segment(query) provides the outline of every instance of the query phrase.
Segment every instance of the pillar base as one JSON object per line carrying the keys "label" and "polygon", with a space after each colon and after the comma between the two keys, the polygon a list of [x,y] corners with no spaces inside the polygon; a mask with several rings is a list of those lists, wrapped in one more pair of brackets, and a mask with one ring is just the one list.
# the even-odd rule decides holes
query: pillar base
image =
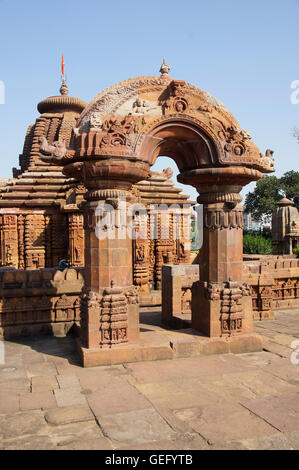
{"label": "pillar base", "polygon": [[261,336],[255,333],[247,334],[243,334],[238,336],[217,338],[210,338],[197,334],[193,329],[187,329],[183,331],[180,329],[180,336],[175,331],[172,337],[171,332],[167,331],[167,336],[163,333],[157,332],[148,339],[147,332],[140,332],[140,343],[136,344],[125,344],[109,348],[95,348],[89,349],[82,347],[79,339],[77,339],[77,347],[83,367],[103,366],[146,361],[166,360],[187,357],[234,353],[235,354],[257,352],[262,351],[263,347]]}

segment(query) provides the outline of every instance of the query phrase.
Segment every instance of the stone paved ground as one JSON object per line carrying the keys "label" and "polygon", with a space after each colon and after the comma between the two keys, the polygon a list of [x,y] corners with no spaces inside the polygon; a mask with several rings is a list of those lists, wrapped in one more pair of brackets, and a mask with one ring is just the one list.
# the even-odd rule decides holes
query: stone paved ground
{"label": "stone paved ground", "polygon": [[276,320],[256,323],[256,330],[265,337],[265,351],[258,353],[197,357],[85,369],[81,368],[78,363],[72,338],[39,338],[5,343],[6,363],[0,366],[0,449],[150,449],[165,450],[218,449],[299,449],[299,366],[291,363],[291,343],[299,339],[299,311],[277,311]]}

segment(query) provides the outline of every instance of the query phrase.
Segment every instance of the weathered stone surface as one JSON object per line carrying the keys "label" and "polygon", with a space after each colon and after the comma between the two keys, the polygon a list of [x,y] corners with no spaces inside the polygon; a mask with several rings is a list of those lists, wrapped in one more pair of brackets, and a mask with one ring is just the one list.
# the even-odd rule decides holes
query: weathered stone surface
{"label": "weathered stone surface", "polygon": [[171,439],[162,439],[158,441],[148,442],[139,444],[133,444],[125,446],[117,447],[118,450],[178,450],[210,450],[211,446],[202,438],[197,434],[193,432],[189,432],[187,433],[174,435]]}
{"label": "weathered stone surface", "polygon": [[[29,392],[30,390],[30,380],[26,378],[20,378],[18,379],[13,380],[9,380],[6,382],[1,382],[0,385],[0,391],[3,392],[7,392],[7,395],[12,392],[18,393],[25,392]],[[1,377],[1,373],[0,371],[0,375]]]}
{"label": "weathered stone surface", "polygon": [[[44,371],[50,375],[37,375],[28,380],[28,369],[45,363],[25,364],[16,371],[22,377],[7,379],[7,366],[0,368],[0,407],[3,412],[0,416],[0,449],[99,449],[108,450],[112,448],[123,449],[183,450],[194,449],[296,449],[298,438],[298,397],[299,370],[297,365],[292,365],[289,358],[283,358],[273,353],[264,351],[257,353],[249,353],[236,356],[232,354],[225,355],[174,359],[166,361],[99,367],[85,369],[77,366],[61,365],[65,384],[70,384],[77,377],[82,388],[79,400],[83,397],[86,403],[38,411],[34,410],[20,412],[18,405],[21,397],[49,396],[47,388],[58,384],[51,367]],[[280,332],[289,318],[292,332],[298,324],[298,314],[289,312],[278,312],[278,320],[271,322],[262,322],[273,341],[282,341]],[[56,388],[54,392],[62,392],[61,400],[78,400],[78,389],[69,387],[60,389]],[[42,350],[38,354],[43,355],[48,347],[53,351],[57,340],[53,338],[46,341]],[[17,350],[20,345],[9,343],[8,356],[14,355],[14,345]],[[159,325],[144,324],[145,328],[159,331]],[[146,432],[152,420],[154,424],[153,434]],[[56,350],[64,355],[63,342]],[[70,345],[69,338],[65,345],[67,353]],[[38,393],[34,387],[46,387]],[[154,413],[155,418],[148,417],[147,413]],[[169,334],[167,330],[163,330],[164,338]],[[29,393],[30,379],[33,393]],[[2,374],[6,376],[6,381],[1,381]],[[87,405],[86,399],[90,400],[91,408]],[[123,441],[123,435],[127,437],[128,441]],[[173,434],[168,435],[169,428]],[[137,441],[140,434],[141,442]],[[294,337],[291,331],[290,338]]]}
{"label": "weathered stone surface", "polygon": [[258,400],[251,400],[249,401],[241,400],[241,404],[250,411],[272,425],[273,427],[282,432],[290,432],[299,430],[299,406],[298,393],[293,393],[295,394],[283,395],[272,397],[262,398]]}
{"label": "weathered stone surface", "polygon": [[56,401],[54,395],[52,391],[44,391],[42,392],[37,392],[22,394],[20,397],[20,409],[23,411],[28,410],[32,410],[43,409],[41,410],[49,409],[57,407]]}
{"label": "weathered stone surface", "polygon": [[129,384],[123,383],[125,384],[108,387],[103,390],[98,390],[91,395],[87,395],[88,402],[93,412],[99,419],[103,415],[107,415],[141,409],[151,408],[151,404],[142,394]]}
{"label": "weathered stone surface", "polygon": [[55,366],[55,364],[48,362],[41,362],[33,364],[29,364],[27,369],[28,371],[28,376],[31,377],[36,377],[52,375],[52,376],[57,374],[57,370]]}
{"label": "weathered stone surface", "polygon": [[104,437],[100,437],[100,438],[85,440],[84,439],[76,441],[76,440],[66,445],[61,445],[56,449],[59,450],[112,450],[113,448],[109,440]]}
{"label": "weathered stone surface", "polygon": [[199,373],[201,376],[208,375],[212,375],[237,372],[245,369],[249,370],[251,366],[242,361],[241,357],[232,355],[224,355],[222,356],[213,356],[178,359],[174,361],[164,361],[153,363],[131,364],[127,366],[133,376],[137,379],[139,383],[157,382],[170,380],[178,377],[178,374],[183,379],[191,377],[196,377]]}
{"label": "weathered stone surface", "polygon": [[0,395],[0,414],[3,413],[11,413],[16,412],[20,410],[20,399],[19,394],[14,391],[7,391],[9,390],[4,391],[3,392],[1,388]]}
{"label": "weathered stone surface", "polygon": [[51,438],[52,442],[57,446],[66,446],[71,444],[74,442],[87,441],[97,439],[102,439],[103,435],[99,427],[95,421],[83,421],[81,422],[75,422],[67,424],[61,425],[52,426],[48,426],[48,433]]}
{"label": "weathered stone surface", "polygon": [[31,450],[33,451],[38,450],[55,450],[56,448],[52,441],[50,437],[46,435],[38,435],[40,436],[32,435],[20,437],[14,439],[10,439],[3,442],[4,450]]}
{"label": "weathered stone surface", "polygon": [[73,390],[78,389],[76,390],[81,390],[81,386],[78,379],[75,374],[67,374],[63,375],[57,375],[57,379],[59,386],[59,388],[64,389],[70,388]]}
{"label": "weathered stone surface", "polygon": [[86,404],[86,400],[84,396],[80,391],[79,389],[72,389],[69,388],[65,389],[56,389],[55,388],[54,393],[58,407],[64,407],[78,405],[82,405]]}
{"label": "weathered stone surface", "polygon": [[76,405],[74,406],[62,407],[47,411],[45,414],[45,419],[49,424],[54,425],[62,425],[77,422],[85,421],[94,420],[94,417],[89,407],[85,405]]}
{"label": "weathered stone surface", "polygon": [[25,370],[22,366],[18,365],[10,365],[6,364],[8,365],[0,365],[0,384],[3,382],[14,381],[18,379],[26,379],[27,375]]}
{"label": "weathered stone surface", "polygon": [[11,414],[0,415],[0,436],[3,439],[15,438],[15,437],[27,435],[44,435],[47,431],[47,426],[42,413],[37,411],[30,411]]}
{"label": "weathered stone surface", "polygon": [[59,387],[56,377],[56,376],[47,375],[45,376],[36,376],[32,377],[31,381],[32,391],[33,393],[37,392],[41,392],[50,391],[55,389]]}
{"label": "weathered stone surface", "polygon": [[279,433],[272,436],[260,437],[256,439],[247,439],[242,441],[243,444],[247,449],[252,450],[299,450],[299,431],[284,433]]}
{"label": "weathered stone surface", "polygon": [[253,415],[239,405],[234,405],[228,402],[220,404],[191,408],[187,408],[175,411],[176,416],[180,419],[188,421],[190,426],[197,432],[211,443],[215,443],[224,442],[230,440],[238,440],[244,437],[255,437],[274,434],[276,430],[262,419]]}
{"label": "weathered stone surface", "polygon": [[137,410],[102,416],[99,421],[105,435],[109,437],[113,442],[134,445],[152,441],[153,440],[158,441],[169,438],[175,434],[174,432],[155,410],[151,409],[145,409],[141,410]]}

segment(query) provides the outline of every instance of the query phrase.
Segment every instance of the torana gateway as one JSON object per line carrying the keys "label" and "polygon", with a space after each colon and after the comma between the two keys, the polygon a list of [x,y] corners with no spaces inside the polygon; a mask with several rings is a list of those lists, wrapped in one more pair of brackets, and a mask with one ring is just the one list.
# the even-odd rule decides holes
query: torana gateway
{"label": "torana gateway", "polygon": [[[7,185],[1,199],[1,255],[6,264],[21,269],[41,269],[59,261],[65,253],[63,238],[65,217],[56,210],[61,201],[67,200],[66,209],[69,214],[69,244],[73,266],[80,266],[80,260],[84,259],[84,288],[76,308],[80,315],[80,332],[79,349],[84,365],[91,365],[159,358],[159,354],[141,341],[139,331],[139,299],[137,289],[146,289],[154,270],[150,268],[151,240],[133,240],[126,228],[132,226],[130,212],[125,210],[126,220],[120,223],[120,200],[130,204],[140,200],[140,192],[147,191],[142,182],[156,181],[158,187],[169,181],[167,172],[161,177],[154,173],[149,177],[151,167],[159,156],[168,156],[176,162],[180,172],[178,178],[180,182],[194,186],[198,192],[198,202],[203,205],[203,245],[200,251],[200,273],[192,288],[192,326],[194,335],[199,331],[198,341],[210,341],[219,350],[219,344],[238,342],[238,351],[261,348],[260,338],[253,333],[252,299],[243,277],[243,221],[240,191],[245,185],[262,177],[263,173],[273,173],[273,158],[262,154],[253,142],[248,131],[242,130],[230,112],[217,100],[207,93],[183,81],[170,78],[168,65],[164,61],[158,77],[140,77],[124,81],[101,92],[87,106],[83,101],[68,96],[65,82],[61,88],[61,96],[51,97],[39,103],[40,118],[28,130],[23,154],[20,160],[21,170],[14,170],[20,184]],[[154,281],[161,284],[161,264],[169,263],[189,262],[189,241],[182,238],[174,244],[161,243],[154,256],[160,259],[158,277]],[[36,176],[44,185],[41,198],[32,189],[30,198],[24,202],[23,193],[27,194],[30,175],[34,186]],[[13,212],[11,207],[30,207],[33,198],[42,210]],[[114,227],[105,224],[108,206],[114,209]],[[107,236],[97,237],[97,226],[105,227]],[[76,208],[80,197],[84,220]],[[186,199],[176,193],[175,200],[181,203]],[[168,186],[167,204],[173,188]],[[49,212],[43,213],[46,199]],[[114,237],[108,236],[112,228]],[[26,176],[22,186],[22,175]],[[138,220],[142,225],[142,216]]]}

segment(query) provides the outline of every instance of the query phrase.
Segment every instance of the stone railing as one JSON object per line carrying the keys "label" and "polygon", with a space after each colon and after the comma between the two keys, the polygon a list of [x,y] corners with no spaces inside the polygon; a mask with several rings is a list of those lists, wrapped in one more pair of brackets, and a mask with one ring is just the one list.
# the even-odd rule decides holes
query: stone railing
{"label": "stone railing", "polygon": [[[252,256],[246,255],[244,258],[244,281],[248,284],[252,298],[254,319],[270,319],[274,318],[274,314],[273,309],[284,308],[299,308],[299,260],[289,256]],[[186,265],[182,266],[163,266],[162,277],[162,322],[168,325],[178,326],[190,318],[191,310],[191,292],[192,284],[199,279],[199,265]]]}
{"label": "stone railing", "polygon": [[284,308],[294,308],[299,307],[299,259],[292,258],[289,256],[251,256],[246,255],[244,265],[244,280],[249,285],[253,303],[254,318],[259,319],[274,318],[273,309]]}
{"label": "stone railing", "polygon": [[84,282],[81,268],[74,268],[61,271],[51,268],[34,271],[15,270],[3,267],[0,271],[0,339],[7,339],[20,336],[39,334],[46,334],[65,335],[73,325],[79,324],[80,318],[80,295]]}

